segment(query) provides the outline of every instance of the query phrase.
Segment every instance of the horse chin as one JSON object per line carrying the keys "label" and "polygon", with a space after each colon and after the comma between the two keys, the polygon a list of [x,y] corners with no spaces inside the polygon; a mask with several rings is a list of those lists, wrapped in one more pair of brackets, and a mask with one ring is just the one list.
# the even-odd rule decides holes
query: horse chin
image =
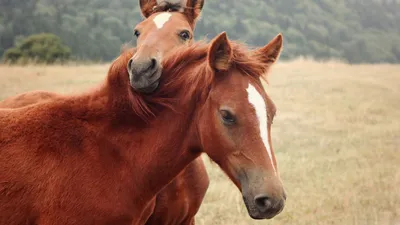
{"label": "horse chin", "polygon": [[155,92],[159,86],[160,82],[160,78],[162,71],[158,69],[159,70],[154,71],[150,76],[144,76],[140,77],[140,79],[136,81],[133,79],[132,78],[131,74],[130,76],[130,84],[133,90],[139,93],[144,94],[151,94]]}
{"label": "horse chin", "polygon": [[159,86],[159,82],[157,79],[157,81],[153,83],[148,86],[140,88],[139,88],[134,89],[138,92],[146,94],[150,94],[155,92]]}

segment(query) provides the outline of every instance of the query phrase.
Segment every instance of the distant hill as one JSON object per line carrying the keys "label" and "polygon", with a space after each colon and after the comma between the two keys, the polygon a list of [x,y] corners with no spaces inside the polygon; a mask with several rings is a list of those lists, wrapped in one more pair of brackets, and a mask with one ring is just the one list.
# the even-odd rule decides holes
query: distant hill
{"label": "distant hill", "polygon": [[[230,38],[245,41],[250,45],[257,46],[263,45],[279,32],[283,33],[285,40],[285,46],[282,55],[283,60],[301,56],[307,56],[319,59],[338,58],[353,63],[377,63],[381,62],[400,63],[400,1],[391,0],[251,0],[206,0],[201,19],[196,29],[196,38],[200,40],[204,34],[211,38],[221,31],[227,31]],[[116,57],[122,44],[131,41],[133,28],[141,19],[138,0],[0,0],[0,55],[9,48],[23,36],[43,32],[51,32],[57,34],[70,47],[75,58],[79,59],[102,60],[110,60]]]}

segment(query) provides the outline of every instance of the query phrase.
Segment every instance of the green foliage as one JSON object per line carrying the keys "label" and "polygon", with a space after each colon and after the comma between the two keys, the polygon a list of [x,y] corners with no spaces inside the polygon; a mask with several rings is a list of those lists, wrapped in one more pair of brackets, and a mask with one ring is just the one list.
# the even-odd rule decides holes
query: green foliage
{"label": "green foliage", "polygon": [[4,53],[4,61],[12,63],[16,63],[18,62],[25,63],[31,61],[38,63],[53,63],[57,61],[62,62],[68,60],[70,56],[71,52],[70,48],[64,45],[59,37],[53,34],[42,33],[40,34],[32,35],[24,39],[19,39],[16,42],[16,46],[9,49]]}
{"label": "green foliage", "polygon": [[[300,56],[306,56],[321,59],[338,58],[353,63],[375,63],[382,62],[399,63],[400,37],[400,1],[366,0],[361,1],[343,0],[334,1],[330,0],[239,0],[205,0],[202,17],[197,26],[195,34],[196,39],[201,39],[205,36],[209,39],[221,32],[226,31],[231,39],[244,41],[250,45],[257,46],[263,45],[278,33],[284,33],[284,50],[282,54],[282,59],[288,59]],[[26,36],[37,33],[46,32],[53,33],[62,38],[67,45],[71,47],[74,59],[111,60],[117,56],[122,44],[132,41],[132,34],[133,28],[142,18],[137,0],[16,0],[10,1],[0,1],[0,55],[7,49],[13,46],[19,35]]]}

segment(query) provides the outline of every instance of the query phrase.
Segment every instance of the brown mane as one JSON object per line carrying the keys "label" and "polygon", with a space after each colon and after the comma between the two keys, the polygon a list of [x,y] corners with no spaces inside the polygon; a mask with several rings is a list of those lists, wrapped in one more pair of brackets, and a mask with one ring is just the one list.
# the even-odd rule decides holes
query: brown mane
{"label": "brown mane", "polygon": [[[205,44],[204,42],[199,42],[189,47],[181,47],[177,49],[167,58],[163,62],[163,74],[161,78],[160,88],[156,93],[157,95],[172,96],[176,96],[176,91],[181,91],[189,97],[196,94],[197,91],[208,91],[213,81],[214,76],[214,72],[209,66],[207,61],[209,44]],[[239,42],[229,41],[232,47],[233,55],[229,70],[226,72],[217,72],[226,74],[233,70],[237,70],[253,79],[267,78],[263,75],[267,72],[268,65],[260,61],[255,54],[251,54],[247,46]],[[190,72],[187,70],[193,70]]]}
{"label": "brown mane", "polygon": [[181,2],[176,3],[172,3],[168,1],[162,1],[156,5],[147,4],[142,6],[142,12],[148,12],[148,15],[155,13],[162,12],[178,12],[183,13],[192,24],[191,23],[192,28],[194,28],[194,24],[197,19],[197,17],[204,5],[204,0],[199,3],[196,1],[187,0],[186,5],[182,5]]}
{"label": "brown mane", "polygon": [[156,6],[152,9],[153,11],[153,13],[160,12],[178,12],[182,10],[184,8],[180,2],[176,3],[172,3],[167,1],[162,1]]}
{"label": "brown mane", "polygon": [[[129,60],[134,53],[134,49],[130,49],[123,52],[117,60],[113,62],[109,70],[108,80],[110,87],[114,87],[118,89],[109,93],[120,93],[125,90],[129,94],[123,94],[118,96],[129,96],[125,99],[111,98],[113,106],[120,105],[118,106],[129,105],[136,115],[142,120],[147,122],[166,107],[174,110],[176,104],[183,104],[193,97],[202,98],[207,95],[213,81],[214,73],[209,67],[207,62],[208,50],[209,45],[201,41],[189,46],[183,46],[178,48],[167,58],[163,62],[163,73],[161,77],[159,89],[155,93],[148,95],[140,95],[131,89],[128,79],[128,73],[126,67]],[[236,69],[245,74],[253,79],[265,79],[269,65],[260,61],[256,54],[252,54],[252,51],[248,51],[248,47],[242,43],[230,41],[233,53],[230,70]]]}

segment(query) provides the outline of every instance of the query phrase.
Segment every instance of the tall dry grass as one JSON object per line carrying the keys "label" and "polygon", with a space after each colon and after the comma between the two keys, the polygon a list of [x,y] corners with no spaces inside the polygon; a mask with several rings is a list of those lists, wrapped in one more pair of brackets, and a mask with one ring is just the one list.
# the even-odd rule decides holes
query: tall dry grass
{"label": "tall dry grass", "polygon": [[[215,165],[206,160],[211,183],[203,204],[197,217],[197,225],[293,224],[304,225],[327,224],[378,225],[400,225],[400,65],[362,65],[352,66],[337,62],[318,63],[307,60],[297,60],[290,62],[277,64],[271,71],[267,91],[279,109],[272,130],[273,145],[278,162],[278,166],[288,195],[287,203],[283,212],[272,220],[254,221],[248,216],[239,192]],[[39,89],[67,93],[79,91],[94,85],[104,78],[109,65],[95,65],[66,67],[58,66],[41,67],[35,66],[16,67],[0,66],[0,99],[26,91]]]}

